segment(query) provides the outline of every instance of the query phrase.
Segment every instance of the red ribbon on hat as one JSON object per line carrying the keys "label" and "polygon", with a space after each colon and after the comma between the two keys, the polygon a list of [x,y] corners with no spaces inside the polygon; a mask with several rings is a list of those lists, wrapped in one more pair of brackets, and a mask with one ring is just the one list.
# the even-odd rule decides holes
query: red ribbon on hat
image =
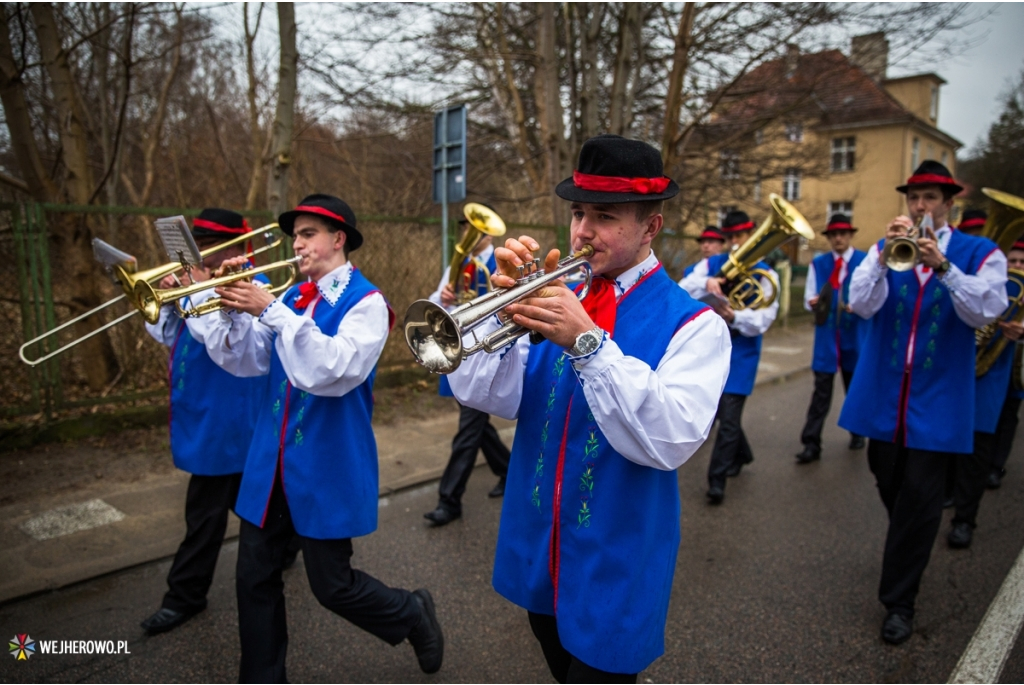
{"label": "red ribbon on hat", "polygon": [[853,230],[852,224],[844,222],[834,222],[827,225],[826,231],[831,230]]}
{"label": "red ribbon on hat", "polygon": [[727,227],[723,225],[722,229],[721,229],[723,233],[729,233],[736,232],[753,229],[754,227],[754,221],[750,221],[736,225]]}
{"label": "red ribbon on hat", "polygon": [[986,225],[986,220],[982,218],[972,218],[960,222],[958,226],[960,229],[977,227]]}
{"label": "red ribbon on hat", "polygon": [[347,223],[342,216],[324,208],[315,206],[299,205],[293,211],[305,213],[309,213],[328,217],[345,224]]}
{"label": "red ribbon on hat", "polygon": [[951,177],[935,174],[920,174],[911,176],[907,181],[906,185],[957,185],[956,181]]}
{"label": "red ribbon on hat", "polygon": [[300,283],[299,288],[300,296],[295,300],[294,305],[296,309],[303,310],[315,299],[318,294],[318,289],[316,283],[311,281]]}
{"label": "red ribbon on hat", "polygon": [[242,227],[228,227],[212,221],[197,218],[193,220],[193,228],[203,228],[214,231],[232,234],[244,234],[250,232],[251,228],[243,218],[243,223]]}
{"label": "red ribbon on hat", "polygon": [[575,186],[585,190],[619,193],[656,194],[664,192],[671,180],[667,177],[646,178],[640,177],[631,178],[593,175],[574,171],[573,180]]}
{"label": "red ribbon on hat", "polygon": [[614,284],[609,279],[602,277],[593,277],[590,286],[587,296],[582,300],[583,308],[597,326],[610,333],[614,333],[616,319],[617,307]]}

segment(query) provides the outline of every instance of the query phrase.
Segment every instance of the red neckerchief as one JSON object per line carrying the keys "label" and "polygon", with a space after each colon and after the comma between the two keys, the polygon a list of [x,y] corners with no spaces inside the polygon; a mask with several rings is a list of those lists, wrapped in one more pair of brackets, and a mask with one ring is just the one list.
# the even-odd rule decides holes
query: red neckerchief
{"label": "red neckerchief", "polygon": [[834,291],[838,292],[840,288],[840,275],[844,262],[844,261],[841,255],[835,260],[834,268],[829,281]]}
{"label": "red neckerchief", "polygon": [[301,310],[305,309],[310,304],[311,304],[318,294],[317,283],[310,281],[299,284],[299,291],[300,295],[295,301],[294,305],[296,309]]}
{"label": "red neckerchief", "polygon": [[584,309],[597,326],[610,334],[614,333],[616,318],[617,307],[614,283],[609,279],[602,277],[594,277],[591,282],[590,289],[587,295],[582,301]]}

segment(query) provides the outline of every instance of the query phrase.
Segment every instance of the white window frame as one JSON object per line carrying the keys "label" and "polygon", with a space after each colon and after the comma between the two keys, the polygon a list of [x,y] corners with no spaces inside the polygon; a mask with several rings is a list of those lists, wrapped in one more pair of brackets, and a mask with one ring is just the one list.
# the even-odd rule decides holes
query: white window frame
{"label": "white window frame", "polygon": [[851,171],[855,170],[856,154],[856,136],[848,136],[840,138],[833,138],[831,149],[830,166],[832,173],[839,173]]}
{"label": "white window frame", "polygon": [[800,200],[801,194],[801,186],[802,174],[798,168],[787,168],[784,175],[783,180],[782,194],[784,199],[788,201],[796,201]]}
{"label": "white window frame", "polygon": [[912,141],[912,149],[910,175],[917,169],[920,163],[920,138],[914,137]]}
{"label": "white window frame", "polygon": [[740,178],[740,158],[739,154],[731,150],[725,149],[720,152],[720,177],[724,180],[736,180]]}
{"label": "white window frame", "polygon": [[826,221],[830,220],[831,216],[837,213],[842,213],[849,217],[852,224],[853,218],[853,209],[854,205],[853,201],[831,201],[827,203]]}
{"label": "white window frame", "polygon": [[930,112],[930,116],[933,121],[937,121],[938,116],[939,88],[935,85],[931,85]]}
{"label": "white window frame", "polygon": [[785,139],[789,142],[798,143],[802,143],[804,139],[803,132],[803,126],[801,122],[791,122],[785,124]]}

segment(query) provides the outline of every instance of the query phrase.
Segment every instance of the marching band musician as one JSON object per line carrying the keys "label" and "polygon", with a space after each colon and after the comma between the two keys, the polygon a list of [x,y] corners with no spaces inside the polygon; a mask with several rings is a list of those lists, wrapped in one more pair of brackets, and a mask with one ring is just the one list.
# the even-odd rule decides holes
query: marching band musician
{"label": "marching band musician", "polygon": [[[500,480],[488,494],[491,498],[502,497],[504,491],[510,456],[509,450],[501,440],[487,413],[460,404],[459,428],[452,442],[451,455],[439,485],[439,501],[437,507],[423,516],[435,526],[442,526],[461,517],[461,499],[475,464],[477,452],[482,451],[489,467]],[[488,291],[487,275],[496,272],[492,235],[483,234],[471,253],[464,261],[461,276],[468,291],[475,295],[482,295]],[[445,271],[437,289],[428,299],[451,310],[456,304],[456,294],[450,285],[450,265]],[[442,396],[453,396],[446,377],[441,376],[439,392]],[[466,218],[458,222],[467,230],[473,230]]]}
{"label": "marching band musician", "polygon": [[[796,457],[799,464],[810,463],[820,458],[822,428],[831,406],[835,375],[838,371],[842,377],[844,389],[848,392],[859,354],[860,318],[850,312],[847,304],[850,279],[866,254],[849,245],[856,229],[846,215],[837,212],[829,220],[824,233],[832,249],[814,259],[807,273],[804,298],[805,307],[809,312],[818,309],[823,288],[827,293],[829,310],[824,321],[816,320],[812,369],[814,376],[814,388],[801,438],[804,449]],[[863,436],[852,434],[849,445],[850,450],[862,449],[865,445]]]}
{"label": "marching band musician", "polygon": [[700,260],[685,268],[683,274],[684,277],[689,276],[697,266],[701,260],[707,259],[721,253],[724,250],[726,241],[725,236],[717,226],[711,225],[707,225],[704,230],[697,240],[700,252]]}
{"label": "marching band musician", "polygon": [[300,537],[310,588],[323,606],[394,646],[409,639],[424,672],[437,672],[443,659],[443,639],[429,592],[392,588],[351,566],[352,538],[371,533],[377,525],[378,473],[376,444],[371,426],[373,379],[394,316],[382,294],[347,259],[364,242],[351,208],[339,198],[319,194],[306,197],[296,208],[279,216],[280,228],[294,239],[294,252],[302,258],[297,268],[308,281],[292,287],[280,299],[244,280],[216,289],[226,307],[238,311],[214,316],[205,342],[212,358],[230,373],[240,376],[270,376],[243,474],[236,509],[241,521],[236,578],[242,653],[240,678],[242,682],[286,682],[287,631],[281,570],[286,543],[296,532]]}
{"label": "marching band musician", "polygon": [[[664,629],[680,534],[677,470],[706,439],[728,370],[729,336],[724,322],[670,281],[650,245],[663,226],[662,201],[679,193],[677,184],[664,176],[660,154],[646,143],[603,134],[584,142],[574,176],[557,185],[556,194],[572,203],[571,240],[574,251],[593,245],[591,290],[582,303],[566,285],[557,282],[504,309],[502,315],[546,338],[533,346],[525,336],[497,353],[468,356],[449,378],[458,401],[486,412],[518,420],[497,544],[493,583],[499,594],[527,610],[530,624],[557,682],[630,682],[664,651]],[[495,250],[498,272],[491,280],[495,287],[513,287],[517,267],[529,262],[540,244],[527,235]],[[498,328],[498,316],[479,328],[484,335]],[[548,253],[544,267],[554,268],[558,251]]]}
{"label": "marching band musician", "polygon": [[[1012,384],[1012,371],[1017,342],[1024,331],[1024,326],[1019,322],[1007,322],[999,321],[999,333],[1010,341],[984,374],[976,377],[974,432],[974,454],[958,454],[955,463],[954,503],[955,512],[947,538],[950,548],[961,549],[971,546],[977,514],[986,485],[992,473],[1002,466],[995,463],[998,431],[1003,406],[1014,391]],[[1024,269],[1024,243],[1018,241],[1007,255],[1008,269]],[[968,218],[965,211],[965,221],[980,220],[984,224],[985,216]]]}
{"label": "marching band musician", "polygon": [[[159,610],[140,624],[150,635],[165,632],[175,628],[206,608],[208,593],[227,526],[229,510],[234,507],[265,381],[257,378],[237,378],[214,364],[202,343],[202,330],[208,318],[179,318],[173,303],[161,307],[158,323],[145,325],[149,335],[170,349],[168,365],[170,392],[170,447],[176,467],[191,474],[185,502],[186,535],[176,553],[167,578],[168,588]],[[204,250],[251,230],[240,214],[225,209],[207,208],[193,221],[192,234],[198,246]],[[201,264],[182,277],[188,282],[207,280],[224,260],[241,256],[244,248],[239,244],[208,255]],[[179,283],[171,274],[159,283],[161,289],[175,288]]]}
{"label": "marching band musician", "polygon": [[[718,405],[719,428],[709,465],[707,499],[713,505],[723,502],[726,478],[738,475],[744,465],[751,463],[754,457],[742,427],[742,413],[746,399],[754,389],[763,336],[776,318],[779,306],[778,298],[768,307],[735,311],[724,299],[722,289],[725,279],[715,276],[728,258],[727,252],[700,261],[689,275],[679,283],[694,298],[703,298],[711,294],[720,302],[714,309],[728,324],[732,340],[731,361],[728,379]],[[732,250],[738,248],[750,237],[754,224],[744,211],[732,211],[722,221],[722,231],[730,240]],[[766,298],[771,297],[774,291],[772,283],[763,276],[760,280]],[[765,262],[758,262],[754,268],[766,269],[778,283],[778,275]]]}
{"label": "marching band musician", "polygon": [[[962,190],[944,165],[927,159],[898,191],[905,194],[909,216],[899,216],[888,224],[886,237],[873,246],[854,273],[849,290],[849,304],[854,313],[869,320],[855,374],[838,423],[845,429],[869,438],[868,459],[889,518],[878,597],[887,610],[881,637],[890,644],[902,644],[912,633],[915,598],[940,524],[947,463],[957,455],[974,451],[975,330],[991,322],[1006,308],[1006,258],[992,241],[951,230],[946,221],[955,194]],[[919,262],[914,269],[898,272],[886,267],[883,244],[905,234],[919,220],[930,215],[936,230],[926,225],[918,240]]]}

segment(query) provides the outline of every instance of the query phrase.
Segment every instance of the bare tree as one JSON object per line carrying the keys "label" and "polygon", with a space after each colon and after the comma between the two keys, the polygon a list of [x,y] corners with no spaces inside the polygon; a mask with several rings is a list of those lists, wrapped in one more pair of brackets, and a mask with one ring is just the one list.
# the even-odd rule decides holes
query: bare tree
{"label": "bare tree", "polygon": [[298,53],[296,43],[297,31],[293,3],[279,3],[278,10],[280,41],[280,59],[278,83],[278,99],[273,128],[272,149],[273,154],[267,186],[267,206],[275,216],[284,211],[287,200],[288,186],[297,84],[297,71]]}

